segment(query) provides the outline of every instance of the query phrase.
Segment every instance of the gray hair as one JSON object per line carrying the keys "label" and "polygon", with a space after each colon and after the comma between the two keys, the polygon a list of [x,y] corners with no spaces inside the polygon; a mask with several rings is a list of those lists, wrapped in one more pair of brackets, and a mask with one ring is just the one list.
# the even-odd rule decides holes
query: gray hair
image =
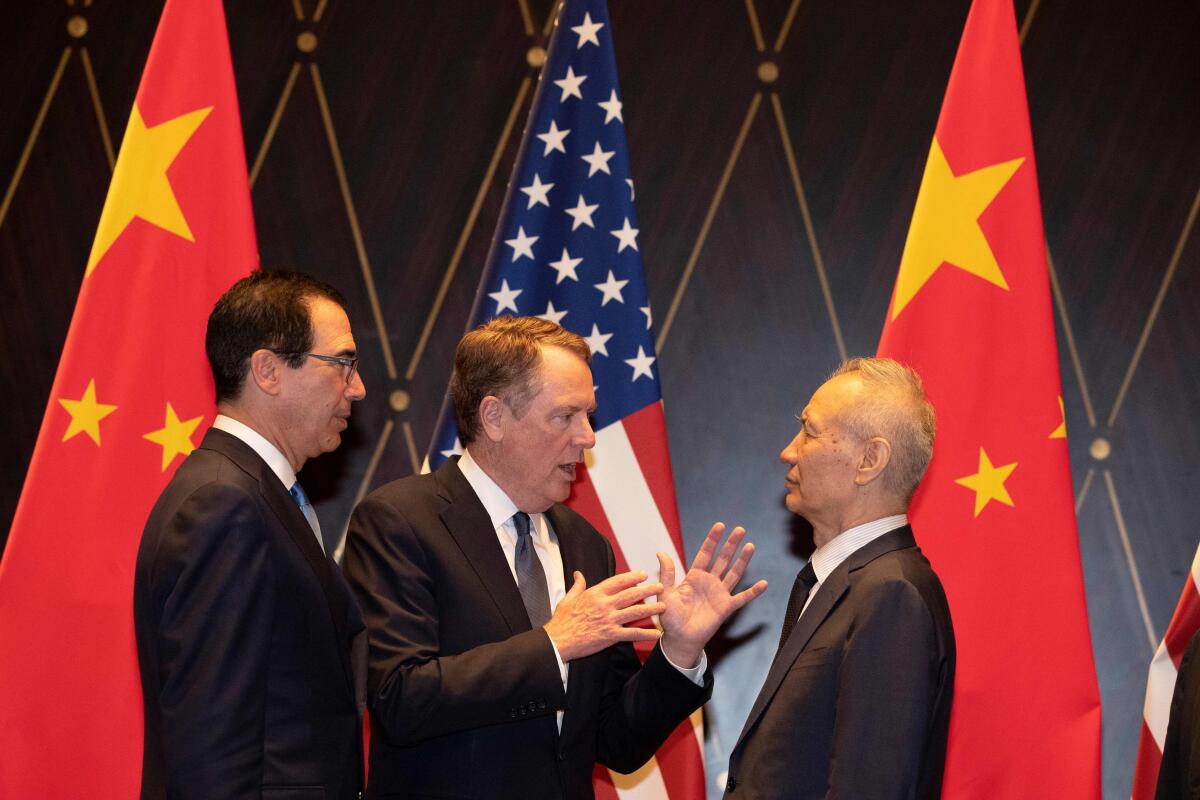
{"label": "gray hair", "polygon": [[831,374],[830,378],[851,373],[857,374],[862,381],[864,392],[854,407],[846,410],[839,421],[849,433],[864,441],[874,437],[885,438],[892,446],[890,465],[880,477],[885,489],[910,502],[931,460],[936,427],[934,408],[925,395],[920,375],[910,367],[888,358],[859,357],[846,360]]}

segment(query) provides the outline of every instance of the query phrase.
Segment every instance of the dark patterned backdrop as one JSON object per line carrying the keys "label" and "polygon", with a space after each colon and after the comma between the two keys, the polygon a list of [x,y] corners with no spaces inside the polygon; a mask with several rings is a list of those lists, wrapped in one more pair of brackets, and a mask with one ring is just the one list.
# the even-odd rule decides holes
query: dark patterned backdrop
{"label": "dark patterned backdrop", "polygon": [[[692,550],[713,518],[746,524],[761,547],[754,571],[775,587],[734,621],[713,653],[719,679],[709,714],[710,781],[714,786],[769,660],[799,556],[793,552],[776,453],[794,433],[792,414],[842,355],[874,351],[947,77],[968,8],[967,0],[757,0],[710,2],[612,0],[611,9],[641,228],[640,241],[659,333],[660,365],[686,541]],[[455,342],[463,330],[537,75],[530,49],[545,45],[550,0],[403,2],[248,0],[226,3],[263,264],[307,270],[341,287],[349,298],[368,389],[342,450],[315,463],[305,476],[326,526],[343,526],[356,496],[414,469],[432,431]],[[1058,331],[1092,633],[1105,711],[1105,797],[1128,797],[1147,664],[1170,616],[1197,542],[1186,499],[1197,483],[1200,426],[1190,402],[1199,392],[1200,236],[1193,232],[1200,197],[1199,6],[1194,2],[1131,3],[1114,0],[1016,0],[1058,314]],[[0,431],[0,537],[7,535],[120,141],[162,0],[4,0],[0,5],[0,369],[9,397]]]}

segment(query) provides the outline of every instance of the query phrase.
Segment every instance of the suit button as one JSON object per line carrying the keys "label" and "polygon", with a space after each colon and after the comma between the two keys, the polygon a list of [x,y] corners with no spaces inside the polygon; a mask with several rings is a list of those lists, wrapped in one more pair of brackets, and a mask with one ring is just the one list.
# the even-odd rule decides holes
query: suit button
{"label": "suit button", "polygon": [[526,716],[528,712],[526,708],[522,706],[519,710],[519,715],[522,716]]}
{"label": "suit button", "polygon": [[557,760],[561,762],[566,761],[567,757],[565,753],[560,751],[556,754]]}
{"label": "suit button", "polygon": [[547,703],[543,700],[544,701],[539,701],[538,706],[539,710],[545,710],[547,707]]}
{"label": "suit button", "polygon": [[737,780],[733,778],[728,778],[725,788],[726,792],[734,792],[738,784]]}
{"label": "suit button", "polygon": [[516,719],[518,715],[516,710],[512,709],[511,711],[510,709],[510,718],[515,719]]}

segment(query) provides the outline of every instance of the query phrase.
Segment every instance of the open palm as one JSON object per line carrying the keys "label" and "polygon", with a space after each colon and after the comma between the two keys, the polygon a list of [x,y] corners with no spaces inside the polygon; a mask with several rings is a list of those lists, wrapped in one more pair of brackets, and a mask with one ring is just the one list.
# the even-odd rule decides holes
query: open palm
{"label": "open palm", "polygon": [[675,583],[675,566],[669,556],[661,552],[657,554],[660,565],[660,580],[664,588],[659,598],[666,607],[660,617],[663,633],[662,647],[672,661],[683,666],[694,665],[706,643],[730,615],[763,593],[767,587],[765,579],[736,594],[732,592],[741,579],[754,553],[754,545],[747,542],[738,554],[738,548],[745,536],[744,528],[735,527],[718,552],[718,545],[726,527],[719,522],[713,525],[682,581]]}

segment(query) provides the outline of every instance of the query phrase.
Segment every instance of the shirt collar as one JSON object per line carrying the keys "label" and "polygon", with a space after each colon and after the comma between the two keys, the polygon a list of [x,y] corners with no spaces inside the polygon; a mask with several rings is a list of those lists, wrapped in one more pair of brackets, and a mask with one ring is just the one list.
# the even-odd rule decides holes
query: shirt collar
{"label": "shirt collar", "polygon": [[255,430],[240,421],[219,413],[213,423],[212,428],[220,430],[233,436],[252,448],[257,455],[268,465],[281,482],[286,490],[290,490],[297,480],[296,474],[286,457],[270,442]]}
{"label": "shirt collar", "polygon": [[816,550],[812,555],[811,560],[818,582],[823,583],[830,574],[853,553],[867,544],[885,534],[909,524],[905,513],[886,517],[856,526],[843,532]]}
{"label": "shirt collar", "polygon": [[500,528],[519,510],[515,504],[472,457],[469,450],[465,449],[457,463],[459,469],[470,485],[488,513],[494,528]]}

